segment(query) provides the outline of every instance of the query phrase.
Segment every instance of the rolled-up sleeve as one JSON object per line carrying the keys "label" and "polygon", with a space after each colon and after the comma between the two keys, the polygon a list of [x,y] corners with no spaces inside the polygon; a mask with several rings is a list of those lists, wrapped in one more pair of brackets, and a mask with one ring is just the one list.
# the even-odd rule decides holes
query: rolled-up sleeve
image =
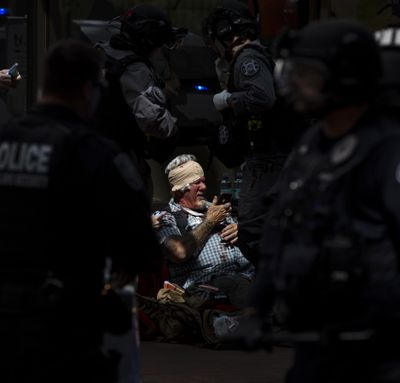
{"label": "rolled-up sleeve", "polygon": [[173,136],[177,131],[176,118],[172,116],[168,109],[165,95],[163,90],[155,85],[155,80],[153,75],[149,68],[143,63],[135,63],[126,68],[128,69],[121,77],[121,87],[125,100],[130,107],[137,123],[140,129],[146,134],[159,138],[167,138]]}

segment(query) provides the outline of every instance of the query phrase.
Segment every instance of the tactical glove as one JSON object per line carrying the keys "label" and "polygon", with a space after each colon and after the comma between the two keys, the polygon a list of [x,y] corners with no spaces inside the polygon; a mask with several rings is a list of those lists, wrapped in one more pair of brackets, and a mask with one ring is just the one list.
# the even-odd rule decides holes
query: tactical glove
{"label": "tactical glove", "polygon": [[225,342],[233,343],[244,350],[251,351],[257,350],[263,348],[271,352],[272,346],[271,342],[267,342],[268,337],[266,335],[270,330],[266,324],[259,316],[255,315],[250,315],[248,316],[244,316],[240,319],[235,331],[225,337]]}
{"label": "tactical glove", "polygon": [[215,107],[218,111],[221,111],[229,107],[228,101],[231,96],[231,92],[230,94],[227,90],[223,90],[222,92],[215,94],[213,98],[213,102]]}

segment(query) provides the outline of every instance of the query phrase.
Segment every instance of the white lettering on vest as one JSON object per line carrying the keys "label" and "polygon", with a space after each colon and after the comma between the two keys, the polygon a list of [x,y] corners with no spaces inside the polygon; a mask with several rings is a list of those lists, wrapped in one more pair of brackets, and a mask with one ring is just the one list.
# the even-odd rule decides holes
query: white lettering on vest
{"label": "white lettering on vest", "polygon": [[52,146],[45,144],[26,143],[2,142],[0,145],[0,171],[22,172],[44,174],[48,173],[49,169],[49,162],[52,151]]}

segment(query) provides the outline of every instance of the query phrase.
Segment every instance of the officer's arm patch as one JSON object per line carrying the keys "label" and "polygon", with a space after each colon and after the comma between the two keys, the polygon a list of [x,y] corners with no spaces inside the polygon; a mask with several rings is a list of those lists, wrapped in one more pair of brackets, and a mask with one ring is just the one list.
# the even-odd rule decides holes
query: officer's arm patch
{"label": "officer's arm patch", "polygon": [[260,66],[255,59],[249,59],[245,61],[242,64],[240,69],[242,74],[247,77],[249,77],[253,76],[259,72],[260,70]]}

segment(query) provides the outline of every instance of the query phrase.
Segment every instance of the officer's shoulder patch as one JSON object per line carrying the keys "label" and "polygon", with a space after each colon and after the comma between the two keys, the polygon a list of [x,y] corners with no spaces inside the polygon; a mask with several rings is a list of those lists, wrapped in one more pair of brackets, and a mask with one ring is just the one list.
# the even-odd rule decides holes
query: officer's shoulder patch
{"label": "officer's shoulder patch", "polygon": [[240,68],[241,72],[244,76],[249,77],[253,76],[259,72],[260,70],[260,66],[258,62],[256,60],[252,59],[247,59],[242,63]]}

